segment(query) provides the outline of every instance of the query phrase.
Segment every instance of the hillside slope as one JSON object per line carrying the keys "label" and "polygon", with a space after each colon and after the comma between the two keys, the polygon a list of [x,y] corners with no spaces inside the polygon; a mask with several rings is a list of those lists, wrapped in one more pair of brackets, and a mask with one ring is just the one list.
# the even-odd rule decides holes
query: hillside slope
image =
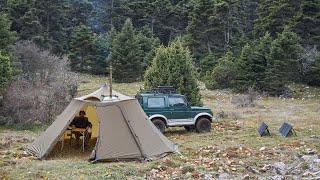
{"label": "hillside slope", "polygon": [[[256,100],[254,107],[237,108],[230,100],[236,95],[228,91],[217,91],[201,90],[202,98],[205,105],[211,107],[215,114],[224,112],[225,117],[214,123],[212,132],[205,134],[198,134],[194,132],[187,132],[182,128],[171,128],[165,135],[174,142],[178,143],[181,154],[175,154],[156,161],[141,163],[136,161],[92,164],[87,161],[90,152],[83,153],[79,150],[72,149],[63,153],[55,150],[48,160],[40,161],[27,156],[23,152],[23,147],[34,139],[43,131],[44,127],[21,131],[4,127],[0,127],[0,179],[97,179],[106,178],[117,179],[121,178],[132,179],[156,178],[163,179],[185,178],[187,179],[214,178],[273,177],[277,176],[302,178],[319,176],[320,166],[320,161],[317,156],[317,152],[320,152],[320,118],[319,89],[314,89],[303,86],[297,86],[297,97],[290,99],[284,99],[265,97],[261,97]],[[84,94],[97,88],[105,82],[105,77],[81,76],[80,94]],[[114,89],[128,95],[134,95],[143,83],[120,84],[114,83]],[[281,124],[286,121],[293,125],[298,136],[286,138],[281,137],[278,132]],[[261,122],[267,122],[272,135],[268,137],[258,137],[257,129]]]}

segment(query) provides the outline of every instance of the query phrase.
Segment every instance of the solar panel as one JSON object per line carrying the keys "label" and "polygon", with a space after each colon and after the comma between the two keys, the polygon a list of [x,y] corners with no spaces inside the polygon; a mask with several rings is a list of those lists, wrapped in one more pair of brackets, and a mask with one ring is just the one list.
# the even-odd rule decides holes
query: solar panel
{"label": "solar panel", "polygon": [[264,136],[270,136],[270,133],[268,129],[268,125],[263,122],[262,123],[259,128],[258,130],[258,134],[259,133],[261,137]]}
{"label": "solar panel", "polygon": [[293,126],[285,122],[286,123],[283,123],[279,130],[280,134],[284,137],[286,137],[290,136],[295,135],[294,131]]}

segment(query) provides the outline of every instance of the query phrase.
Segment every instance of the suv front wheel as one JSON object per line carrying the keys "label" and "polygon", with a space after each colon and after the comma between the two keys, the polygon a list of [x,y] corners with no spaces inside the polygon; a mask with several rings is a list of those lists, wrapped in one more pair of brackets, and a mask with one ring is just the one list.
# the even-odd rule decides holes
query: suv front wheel
{"label": "suv front wheel", "polygon": [[166,126],[164,122],[160,119],[155,119],[151,121],[154,123],[153,124],[158,128],[161,133],[164,133],[165,131]]}
{"label": "suv front wheel", "polygon": [[209,119],[205,118],[201,118],[197,121],[196,126],[196,131],[199,133],[205,133],[210,132],[211,128],[211,123]]}

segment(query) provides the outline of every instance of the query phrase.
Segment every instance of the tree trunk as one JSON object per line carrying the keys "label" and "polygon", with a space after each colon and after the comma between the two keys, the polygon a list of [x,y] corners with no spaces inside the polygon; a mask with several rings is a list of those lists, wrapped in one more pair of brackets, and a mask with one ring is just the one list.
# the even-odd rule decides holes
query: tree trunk
{"label": "tree trunk", "polygon": [[154,34],[154,26],[155,20],[156,19],[152,18],[151,23],[151,33]]}
{"label": "tree trunk", "polygon": [[213,52],[211,50],[210,42],[208,41],[207,41],[207,45],[208,53],[209,53]]}
{"label": "tree trunk", "polygon": [[111,0],[111,4],[110,15],[110,26],[113,27],[114,27],[113,22],[113,17],[112,17],[114,5],[114,0]]}

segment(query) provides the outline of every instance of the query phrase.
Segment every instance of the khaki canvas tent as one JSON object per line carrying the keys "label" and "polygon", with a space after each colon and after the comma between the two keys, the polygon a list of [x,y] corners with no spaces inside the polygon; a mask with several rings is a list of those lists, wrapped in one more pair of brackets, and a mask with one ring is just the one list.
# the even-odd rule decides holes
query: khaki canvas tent
{"label": "khaki canvas tent", "polygon": [[69,125],[73,119],[81,110],[85,110],[88,117],[93,125],[92,132],[92,136],[97,138],[96,144],[92,152],[90,159],[94,161],[107,160],[136,159],[151,160],[165,155],[177,151],[177,146],[170,141],[163,135],[158,130],[148,118],[136,99],[123,95],[117,92],[113,91],[113,98],[109,97],[107,85],[105,85],[98,90],[88,95],[73,99],[63,112],[61,113],[47,130],[31,144],[26,147],[26,151],[30,154],[40,159],[42,159],[46,157],[61,138]]}

